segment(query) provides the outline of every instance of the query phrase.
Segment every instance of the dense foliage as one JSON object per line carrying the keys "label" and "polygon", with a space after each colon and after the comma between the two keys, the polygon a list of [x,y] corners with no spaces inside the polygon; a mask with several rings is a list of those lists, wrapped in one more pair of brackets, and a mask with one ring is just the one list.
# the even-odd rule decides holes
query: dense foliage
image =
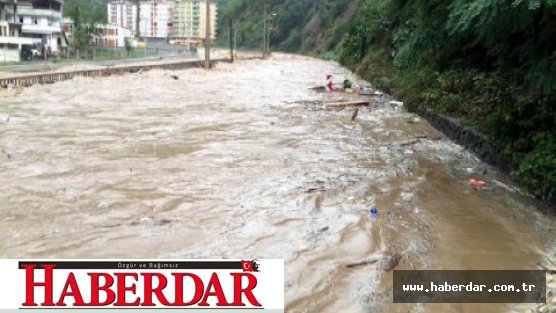
{"label": "dense foliage", "polygon": [[[271,42],[274,48],[289,51],[298,51],[329,58],[335,58],[381,88],[397,94],[414,110],[421,106],[426,106],[446,114],[457,117],[479,129],[488,136],[491,142],[508,160],[514,179],[541,198],[556,201],[556,0],[337,0],[267,0],[277,14]],[[237,20],[238,44],[247,47],[258,47],[262,37],[262,1],[223,0],[220,21],[230,18]],[[221,24],[221,41],[226,42],[225,24]]]}
{"label": "dense foliage", "polygon": [[74,26],[72,36],[72,44],[79,47],[87,44],[91,34],[95,33],[95,28],[91,25],[102,24],[106,23],[107,17],[106,0],[65,0],[63,10],[64,16],[71,18],[74,22]]}
{"label": "dense foliage", "polygon": [[[267,18],[271,29],[270,40],[272,46],[281,50],[296,52],[300,51],[307,52],[312,51],[316,48],[326,51],[332,50],[342,40],[343,34],[349,26],[349,19],[344,18],[345,13],[350,11],[350,0],[328,0],[324,1],[306,0],[259,0],[255,1],[239,0],[220,0],[219,17],[219,31],[221,43],[225,44],[228,40],[229,28],[229,19],[233,20],[238,46],[248,48],[262,48],[264,10],[266,5]],[[357,8],[353,4],[352,10]]]}

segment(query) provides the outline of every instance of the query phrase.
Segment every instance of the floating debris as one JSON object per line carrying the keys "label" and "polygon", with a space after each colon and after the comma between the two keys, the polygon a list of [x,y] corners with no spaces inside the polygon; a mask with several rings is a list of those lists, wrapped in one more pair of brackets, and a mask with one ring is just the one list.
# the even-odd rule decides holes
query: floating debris
{"label": "floating debris", "polygon": [[325,232],[329,230],[329,226],[326,226],[320,229],[319,230],[318,232]]}
{"label": "floating debris", "polygon": [[399,264],[402,258],[401,254],[397,253],[389,253],[391,254],[386,254],[381,263],[381,269],[384,271],[390,271],[396,268]]}
{"label": "floating debris", "polygon": [[172,220],[166,219],[157,219],[149,217],[145,217],[132,221],[131,223],[132,226],[161,226],[166,225],[172,223]]}
{"label": "floating debris", "polygon": [[401,143],[399,143],[399,146],[407,146],[416,144],[420,142],[420,139],[413,139],[411,140],[405,141]]}
{"label": "floating debris", "polygon": [[358,94],[361,95],[367,95],[369,96],[374,94],[374,90],[369,86],[364,85],[359,87],[359,91]]}
{"label": "floating debris", "polygon": [[519,188],[513,187],[505,184],[497,180],[493,180],[492,182],[496,185],[512,193],[515,193],[520,191]]}
{"label": "floating debris", "polygon": [[356,268],[369,265],[372,265],[376,263],[381,259],[377,257],[374,258],[365,260],[358,261],[351,263],[346,264],[345,267],[348,268]]}
{"label": "floating debris", "polygon": [[481,189],[485,188],[487,184],[485,181],[479,180],[472,178],[468,180],[468,182],[471,187],[475,189]]}
{"label": "floating debris", "polygon": [[326,189],[322,187],[313,187],[306,189],[305,192],[308,193],[312,193],[326,191]]}
{"label": "floating debris", "polygon": [[336,107],[341,108],[357,106],[368,106],[370,105],[370,101],[349,101],[347,102],[337,102],[325,103],[325,106],[328,107]]}
{"label": "floating debris", "polygon": [[408,123],[413,124],[420,123],[421,120],[419,120],[421,119],[415,116],[412,117],[407,120]]}
{"label": "floating debris", "polygon": [[326,90],[326,87],[324,86],[315,86],[313,87],[309,87],[310,90],[318,91],[322,91],[322,92]]}
{"label": "floating debris", "polygon": [[359,108],[356,108],[351,118],[352,122],[353,121],[357,118],[359,110]]}

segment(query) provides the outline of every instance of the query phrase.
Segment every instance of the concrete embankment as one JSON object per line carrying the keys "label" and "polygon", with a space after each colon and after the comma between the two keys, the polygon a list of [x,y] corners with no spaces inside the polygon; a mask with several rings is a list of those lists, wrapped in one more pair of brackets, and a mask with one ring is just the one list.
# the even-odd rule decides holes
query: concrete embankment
{"label": "concrete embankment", "polygon": [[[429,108],[421,107],[416,112],[424,118],[434,127],[439,130],[452,140],[456,142],[477,155],[483,161],[499,169],[506,175],[510,176],[514,169],[512,163],[490,144],[486,136],[472,127],[465,126],[457,119],[440,114]],[[556,200],[545,200],[544,202],[548,207],[547,211],[556,212]]]}
{"label": "concrete embankment", "polygon": [[464,126],[459,120],[439,114],[428,108],[421,107],[418,111],[419,115],[426,119],[429,123],[442,132],[451,139],[466,147],[466,148],[474,153],[487,163],[498,168],[508,175],[511,172],[512,168],[509,161],[502,157],[498,151],[496,151],[488,141],[486,136],[473,128]]}
{"label": "concrete embankment", "polygon": [[[70,70],[47,73],[37,73],[21,75],[15,75],[11,77],[6,77],[0,78],[0,87],[4,88],[22,86],[27,87],[39,84],[48,84],[71,79],[75,77],[98,77],[116,75],[121,75],[127,73],[136,73],[140,71],[144,71],[154,69],[163,69],[176,70],[197,67],[202,67],[205,61],[195,60],[182,60],[180,61],[164,61],[156,63],[151,63],[127,65],[122,65],[92,69],[76,70]],[[212,64],[228,60],[223,58],[212,60]]]}

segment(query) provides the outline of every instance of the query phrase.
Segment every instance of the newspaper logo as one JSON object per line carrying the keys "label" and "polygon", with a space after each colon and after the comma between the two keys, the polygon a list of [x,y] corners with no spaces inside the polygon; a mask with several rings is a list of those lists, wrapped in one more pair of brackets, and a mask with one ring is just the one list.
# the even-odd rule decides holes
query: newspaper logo
{"label": "newspaper logo", "polygon": [[[237,308],[263,310],[284,311],[284,291],[283,260],[254,260],[126,260],[122,261],[106,260],[87,260],[79,261],[59,260],[35,261],[0,260],[0,275],[4,278],[0,283],[0,292],[3,296],[0,300],[0,309],[82,309],[101,308],[105,309],[140,308],[168,308],[201,309],[206,312]],[[263,267],[268,270],[260,271]]]}

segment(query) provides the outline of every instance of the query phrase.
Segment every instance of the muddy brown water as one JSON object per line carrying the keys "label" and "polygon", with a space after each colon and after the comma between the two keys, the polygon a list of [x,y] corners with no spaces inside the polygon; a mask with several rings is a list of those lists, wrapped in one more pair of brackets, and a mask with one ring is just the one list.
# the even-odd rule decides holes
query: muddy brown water
{"label": "muddy brown water", "polygon": [[[307,88],[323,81],[325,73],[334,73],[337,80],[354,76],[335,63],[295,56],[278,56],[266,61],[255,60],[217,66],[215,70],[154,71],[99,79],[79,79],[31,88],[2,90],[0,101],[0,258],[285,258],[286,312],[508,312],[521,310],[524,306],[455,304],[449,305],[393,305],[389,291],[392,273],[375,264],[347,269],[346,264],[394,254],[402,255],[397,269],[536,269],[543,256],[554,247],[554,220],[538,212],[534,201],[498,186],[492,191],[474,191],[466,185],[469,177],[505,181],[497,172],[423,122],[407,123],[412,114],[386,106],[360,110],[357,120],[351,122],[352,110],[324,110],[319,102],[351,99],[349,95],[316,93]],[[378,217],[370,217],[369,208],[375,204],[379,210]]]}

